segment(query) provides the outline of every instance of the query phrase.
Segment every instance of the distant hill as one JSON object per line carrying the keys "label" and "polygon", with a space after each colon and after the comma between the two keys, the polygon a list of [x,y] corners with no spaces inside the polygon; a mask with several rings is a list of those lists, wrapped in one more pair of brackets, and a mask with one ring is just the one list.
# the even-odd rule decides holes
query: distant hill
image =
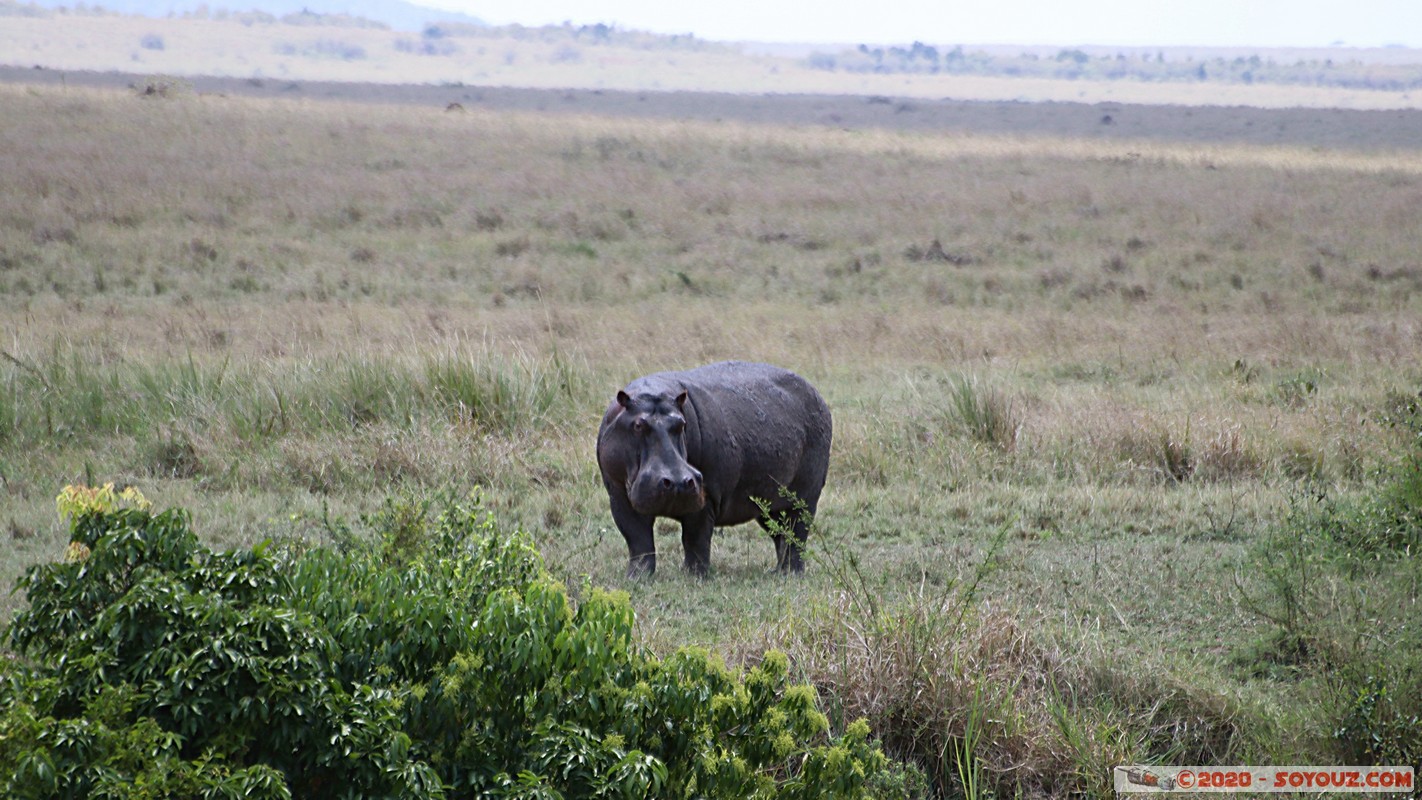
{"label": "distant hill", "polygon": [[403,0],[237,0],[210,2],[202,0],[102,0],[98,2],[76,3],[69,0],[33,0],[33,5],[51,9],[81,7],[91,10],[100,9],[122,14],[156,18],[179,17],[191,15],[214,15],[223,10],[235,13],[256,11],[280,17],[305,11],[317,14],[342,15],[367,19],[387,25],[393,29],[414,31],[434,22],[456,22],[479,25],[487,24],[482,20],[469,15],[422,6]]}
{"label": "distant hill", "polygon": [[[911,47],[831,45],[785,49],[700,40],[691,35],[662,35],[604,25],[493,26],[468,17],[416,5],[437,0],[0,0],[0,66],[69,74],[85,71],[186,78],[213,76],[250,80],[292,92],[308,82],[461,87],[462,94],[444,102],[477,103],[478,86],[644,92],[702,91],[754,94],[857,95],[876,107],[928,120],[919,101],[955,100],[1293,108],[1422,109],[1422,50],[1337,48],[1328,50],[1117,48],[942,47],[918,43]],[[1134,128],[1119,112],[1104,108],[1087,122],[1124,133]],[[852,115],[833,110],[824,124],[849,124]]]}

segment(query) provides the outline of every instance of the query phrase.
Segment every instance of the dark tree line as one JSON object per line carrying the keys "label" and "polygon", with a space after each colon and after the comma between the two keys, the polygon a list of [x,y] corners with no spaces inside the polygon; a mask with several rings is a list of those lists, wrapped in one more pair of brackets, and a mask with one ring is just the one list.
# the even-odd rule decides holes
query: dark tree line
{"label": "dark tree line", "polygon": [[945,50],[918,41],[907,47],[872,47],[861,43],[856,49],[835,53],[817,52],[810,55],[806,63],[815,69],[861,73],[918,74],[948,74],[1069,79],[1130,80],[1153,82],[1215,82],[1245,84],[1261,83],[1397,91],[1407,91],[1422,88],[1422,64],[1368,64],[1360,61],[1306,60],[1284,63],[1257,55],[1227,59],[1167,58],[1164,52],[1094,55],[1080,49],[1063,49],[1052,57],[1026,53],[1014,56],[993,55],[982,51],[966,51],[961,45]]}

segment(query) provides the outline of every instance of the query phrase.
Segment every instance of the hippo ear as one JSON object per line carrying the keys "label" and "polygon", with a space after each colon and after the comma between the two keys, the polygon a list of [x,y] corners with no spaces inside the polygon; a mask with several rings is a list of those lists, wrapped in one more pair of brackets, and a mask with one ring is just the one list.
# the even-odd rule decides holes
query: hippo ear
{"label": "hippo ear", "polygon": [[630,407],[631,399],[624,390],[619,390],[616,395],[616,399],[619,405],[625,409]]}
{"label": "hippo ear", "polygon": [[678,410],[683,409],[684,405],[688,398],[688,393],[684,390],[677,395],[675,400]]}

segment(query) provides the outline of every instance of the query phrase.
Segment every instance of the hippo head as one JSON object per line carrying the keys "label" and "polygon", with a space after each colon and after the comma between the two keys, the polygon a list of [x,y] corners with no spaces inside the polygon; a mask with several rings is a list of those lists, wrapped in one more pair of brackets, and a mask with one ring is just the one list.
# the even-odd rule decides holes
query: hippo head
{"label": "hippo head", "polygon": [[638,513],[651,516],[681,517],[701,511],[706,503],[702,473],[688,462],[686,443],[687,420],[683,413],[687,398],[687,391],[676,388],[666,391],[639,392],[634,396],[622,390],[617,393],[617,402],[621,409],[613,423],[612,437],[627,469],[626,490],[631,505]]}

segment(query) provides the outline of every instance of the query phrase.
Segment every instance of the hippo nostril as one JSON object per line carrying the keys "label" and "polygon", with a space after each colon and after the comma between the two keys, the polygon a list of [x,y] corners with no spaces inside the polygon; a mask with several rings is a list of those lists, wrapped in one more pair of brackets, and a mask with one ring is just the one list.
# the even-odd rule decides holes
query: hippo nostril
{"label": "hippo nostril", "polygon": [[687,491],[696,491],[696,479],[693,477],[687,477],[683,482],[683,489]]}
{"label": "hippo nostril", "polygon": [[663,477],[660,481],[660,485],[662,489],[666,490],[670,490],[672,487],[672,481],[668,478]]}

